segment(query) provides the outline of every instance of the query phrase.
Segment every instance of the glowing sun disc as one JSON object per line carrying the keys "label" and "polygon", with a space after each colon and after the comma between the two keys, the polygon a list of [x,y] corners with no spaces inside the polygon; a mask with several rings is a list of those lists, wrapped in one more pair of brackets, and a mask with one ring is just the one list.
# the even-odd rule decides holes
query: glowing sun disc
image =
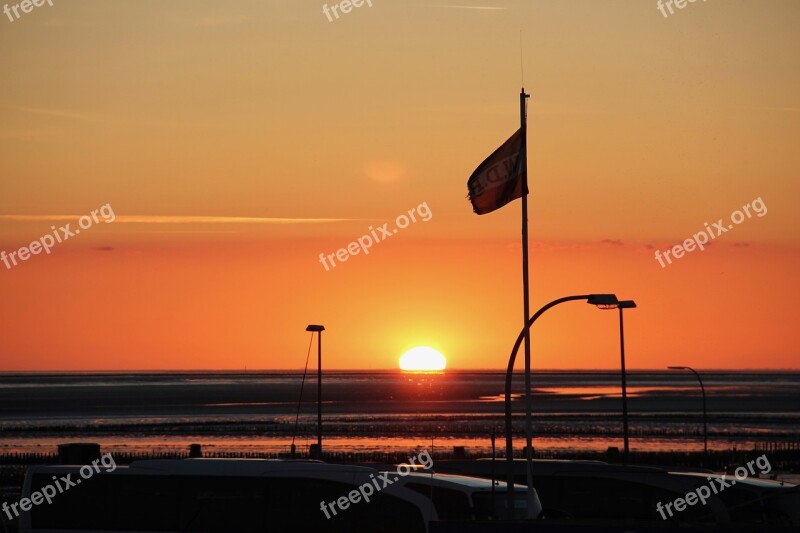
{"label": "glowing sun disc", "polygon": [[440,352],[430,347],[421,346],[410,349],[401,356],[399,362],[400,369],[406,371],[443,371],[446,367],[446,359]]}

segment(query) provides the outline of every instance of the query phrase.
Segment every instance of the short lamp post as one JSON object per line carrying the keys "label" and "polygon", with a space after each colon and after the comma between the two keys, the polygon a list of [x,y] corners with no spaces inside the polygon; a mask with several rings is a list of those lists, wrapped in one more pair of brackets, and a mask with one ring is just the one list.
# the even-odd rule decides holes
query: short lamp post
{"label": "short lamp post", "polygon": [[316,453],[318,459],[322,459],[322,343],[321,339],[322,333],[326,328],[322,325],[316,325],[312,324],[307,326],[306,331],[317,332],[318,336],[318,386],[317,397],[318,411],[317,416],[318,420],[317,439],[317,448]]}

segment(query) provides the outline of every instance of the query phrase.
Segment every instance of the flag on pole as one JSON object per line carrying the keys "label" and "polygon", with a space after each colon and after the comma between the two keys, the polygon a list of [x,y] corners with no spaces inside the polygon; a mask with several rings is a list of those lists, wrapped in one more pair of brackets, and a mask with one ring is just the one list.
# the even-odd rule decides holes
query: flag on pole
{"label": "flag on pole", "polygon": [[523,193],[528,195],[525,159],[525,145],[524,130],[521,128],[479,165],[469,178],[468,183],[469,198],[476,214],[481,215],[497,210],[513,200],[522,197]]}

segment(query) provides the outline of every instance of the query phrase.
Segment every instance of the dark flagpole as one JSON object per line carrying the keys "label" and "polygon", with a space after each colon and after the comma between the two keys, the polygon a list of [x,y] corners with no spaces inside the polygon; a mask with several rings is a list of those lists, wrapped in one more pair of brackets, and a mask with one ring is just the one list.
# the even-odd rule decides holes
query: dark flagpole
{"label": "dark flagpole", "polygon": [[[528,263],[527,169],[526,101],[528,96],[522,87],[520,94],[520,116],[522,135],[522,159],[519,164],[525,178],[522,184],[522,235],[523,307],[524,317],[523,326],[525,346],[525,395],[526,417],[526,478],[528,485],[528,518],[536,518],[531,515],[534,508],[534,496],[532,480],[532,414],[530,363],[530,335],[527,325],[530,317]],[[512,418],[510,408],[510,400],[507,396],[505,418],[506,450],[507,507],[509,511],[509,518],[514,518],[514,484],[515,472],[513,456]],[[510,360],[506,378],[506,396],[510,390],[510,381],[513,374],[513,364]]]}
{"label": "dark flagpole", "polygon": [[532,405],[531,382],[531,352],[530,331],[527,326],[530,315],[529,290],[528,232],[527,179],[527,141],[526,100],[529,96],[522,87],[520,94],[520,118],[522,133],[522,158],[521,167],[524,179],[522,185],[522,265],[523,287],[523,301],[524,315],[523,319],[525,358],[525,399],[526,417],[525,421],[526,439],[526,470],[527,492],[527,518],[534,519],[534,493],[532,469],[533,452],[532,435]]}

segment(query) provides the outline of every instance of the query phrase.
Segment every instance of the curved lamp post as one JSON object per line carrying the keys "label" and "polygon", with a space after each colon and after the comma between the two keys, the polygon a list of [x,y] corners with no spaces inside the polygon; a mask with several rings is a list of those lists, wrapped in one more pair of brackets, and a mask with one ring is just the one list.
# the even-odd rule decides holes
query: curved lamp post
{"label": "curved lamp post", "polygon": [[703,382],[698,372],[692,368],[687,366],[668,366],[667,368],[671,370],[687,370],[692,372],[698,380],[701,388],[703,409],[703,421],[704,449],[704,453],[708,454],[707,439],[707,419],[706,400],[706,396]]}
{"label": "curved lamp post", "polygon": [[[564,297],[552,301],[538,310],[528,321],[525,328],[521,331],[512,350],[509,360],[506,376],[505,389],[505,425],[506,447],[507,489],[509,516],[513,518],[514,498],[514,479],[511,404],[511,388],[513,371],[517,353],[526,333],[540,316],[549,309],[564,302],[583,300],[602,309],[613,309],[617,307],[619,302],[614,294],[589,294]],[[528,513],[533,512],[534,492],[532,473],[532,442],[530,396],[530,373],[526,372],[525,379],[526,391],[526,468]]]}

